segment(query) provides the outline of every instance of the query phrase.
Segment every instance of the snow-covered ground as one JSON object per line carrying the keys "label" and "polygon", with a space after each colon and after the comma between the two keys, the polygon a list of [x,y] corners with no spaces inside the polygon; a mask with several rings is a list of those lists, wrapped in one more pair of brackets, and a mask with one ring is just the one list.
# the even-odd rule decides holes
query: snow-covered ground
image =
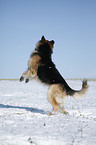
{"label": "snow-covered ground", "polygon": [[[89,86],[89,89],[87,93],[81,100],[77,101],[72,98],[73,97],[68,97],[67,102],[66,100],[65,109],[70,113],[66,115],[65,115],[58,112],[54,115],[50,116],[46,115],[52,110],[52,107],[48,101],[47,99],[47,95],[48,87],[42,84],[35,81],[31,81],[27,84],[23,82],[6,80],[1,80],[0,83],[0,145],[96,145],[96,81],[90,81],[88,82]],[[79,80],[67,80],[68,83],[72,88],[77,89],[81,89],[81,81]]]}

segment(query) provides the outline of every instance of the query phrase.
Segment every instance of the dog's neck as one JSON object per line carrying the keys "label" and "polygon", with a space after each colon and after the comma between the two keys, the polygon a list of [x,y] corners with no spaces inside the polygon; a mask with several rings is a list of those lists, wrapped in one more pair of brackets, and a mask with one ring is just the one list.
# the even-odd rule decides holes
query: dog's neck
{"label": "dog's neck", "polygon": [[51,56],[47,58],[46,56],[42,55],[43,54],[39,52],[38,49],[35,48],[35,49],[32,53],[30,57],[34,56],[35,55],[39,55],[42,59],[43,57],[43,60],[47,61],[45,60],[49,61],[47,60],[52,60],[51,55],[49,55]]}

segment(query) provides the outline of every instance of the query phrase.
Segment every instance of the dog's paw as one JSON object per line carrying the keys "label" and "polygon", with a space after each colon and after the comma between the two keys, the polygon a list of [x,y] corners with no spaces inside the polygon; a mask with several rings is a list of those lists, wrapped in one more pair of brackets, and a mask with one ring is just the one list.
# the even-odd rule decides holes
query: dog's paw
{"label": "dog's paw", "polygon": [[65,115],[69,115],[69,114],[66,110],[64,113]]}
{"label": "dog's paw", "polygon": [[25,83],[28,83],[29,81],[28,77],[25,81]]}
{"label": "dog's paw", "polygon": [[20,79],[19,78],[20,82],[24,81],[24,77],[22,75]]}
{"label": "dog's paw", "polygon": [[55,114],[52,112],[51,112],[47,114],[48,116],[53,115]]}

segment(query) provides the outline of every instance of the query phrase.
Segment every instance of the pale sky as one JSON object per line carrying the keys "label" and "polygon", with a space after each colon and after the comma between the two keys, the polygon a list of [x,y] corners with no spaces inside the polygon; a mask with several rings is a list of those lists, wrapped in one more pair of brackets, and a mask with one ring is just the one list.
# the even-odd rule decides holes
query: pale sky
{"label": "pale sky", "polygon": [[55,42],[52,59],[56,65],[57,68],[64,78],[96,78],[96,0],[0,0],[0,79],[7,78],[20,78],[22,72],[27,69],[27,63],[31,53],[34,49],[36,44],[40,39],[44,35],[46,39],[50,40],[54,40]]}

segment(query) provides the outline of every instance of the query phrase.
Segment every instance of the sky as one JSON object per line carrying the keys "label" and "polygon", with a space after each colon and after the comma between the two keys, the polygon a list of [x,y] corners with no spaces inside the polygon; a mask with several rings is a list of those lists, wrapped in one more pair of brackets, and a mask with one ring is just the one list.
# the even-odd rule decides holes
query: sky
{"label": "sky", "polygon": [[57,68],[64,78],[96,78],[96,0],[0,0],[0,79],[14,79],[20,78],[21,74],[26,70],[28,66],[27,63],[30,57],[30,55],[34,49],[37,42],[41,39],[43,34],[47,40],[54,40],[55,42],[52,57],[53,62],[55,63]]}

